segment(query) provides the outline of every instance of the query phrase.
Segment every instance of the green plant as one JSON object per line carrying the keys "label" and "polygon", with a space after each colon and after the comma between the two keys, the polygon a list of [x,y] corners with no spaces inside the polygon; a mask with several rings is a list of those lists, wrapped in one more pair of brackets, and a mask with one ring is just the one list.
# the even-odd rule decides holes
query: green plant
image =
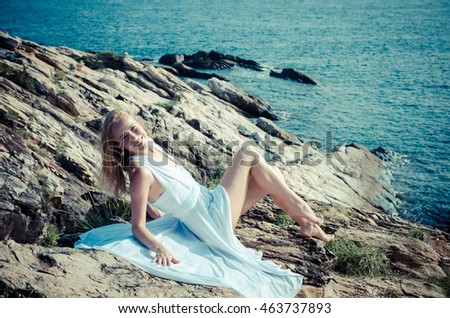
{"label": "green plant", "polygon": [[42,298],[42,295],[41,295],[34,290],[13,289],[7,286],[4,282],[0,281],[0,298]]}
{"label": "green plant", "polygon": [[0,62],[0,76],[4,77],[18,85],[26,90],[36,94],[36,90],[35,85],[33,80],[25,70],[18,70],[13,68],[9,66],[4,63]]}
{"label": "green plant", "polygon": [[222,177],[225,171],[225,167],[224,167],[221,165],[220,164],[217,168],[215,175],[216,176],[212,179],[207,181],[206,183],[206,187],[210,189],[213,189],[219,184]]}
{"label": "green plant", "polygon": [[13,129],[13,133],[16,135],[21,137],[25,139],[30,137],[32,135],[31,132],[25,129],[21,129],[15,128],[17,129]]}
{"label": "green plant", "polygon": [[110,224],[128,222],[131,218],[131,202],[128,198],[118,199],[110,199],[101,204],[97,204],[91,194],[88,195],[89,199],[91,203],[92,207],[88,212],[84,220],[81,224],[81,227],[88,230]]}
{"label": "green plant", "polygon": [[46,186],[44,186],[43,185],[42,190],[47,199],[51,199],[54,195],[55,193],[53,190]]}
{"label": "green plant", "polygon": [[390,289],[387,289],[383,296],[386,298],[400,298],[401,296],[400,292],[397,290],[392,288],[388,288]]}
{"label": "green plant", "polygon": [[56,154],[55,159],[60,162],[60,161],[64,160],[64,158],[66,155],[66,146],[60,141],[59,140],[55,147],[55,150]]}
{"label": "green plant", "polygon": [[57,246],[59,241],[60,235],[56,226],[52,224],[49,224],[45,231],[42,241],[45,246]]}
{"label": "green plant", "polygon": [[75,58],[75,60],[79,62],[83,62],[85,66],[94,70],[109,68],[117,70],[124,70],[123,58],[118,54],[113,52],[105,51],[107,52],[102,52]]}
{"label": "green plant", "polygon": [[345,238],[337,238],[325,244],[327,245],[325,246],[337,256],[337,260],[333,267],[338,272],[348,275],[358,275],[379,276],[391,274],[391,270],[388,264],[388,259],[381,249],[377,247],[369,245],[360,245],[355,243],[355,242]]}
{"label": "green plant", "polygon": [[416,238],[427,243],[431,242],[430,241],[430,238],[428,234],[423,230],[416,227],[414,227],[410,229],[406,234],[407,237]]}
{"label": "green plant", "polygon": [[197,143],[198,142],[193,139],[187,139],[183,140],[180,140],[179,143],[182,147],[183,146],[187,147],[190,151],[194,151],[197,144]]}
{"label": "green plant", "polygon": [[65,73],[61,71],[57,71],[53,76],[54,81],[56,81],[65,80],[66,78],[66,73]]}
{"label": "green plant", "polygon": [[2,62],[0,62],[0,76],[7,78],[11,77],[12,75],[13,77],[16,72],[16,70],[6,64]]}
{"label": "green plant", "polygon": [[37,116],[38,118],[38,113],[36,111],[32,111],[28,116],[29,120],[32,121],[36,120]]}
{"label": "green plant", "polygon": [[163,108],[167,110],[168,111],[169,111],[179,102],[175,100],[170,100],[170,101],[162,103],[156,103],[155,105]]}
{"label": "green plant", "polygon": [[214,189],[220,182],[220,179],[219,178],[215,178],[206,182],[206,187],[210,189]]}
{"label": "green plant", "polygon": [[155,105],[163,108],[169,111],[176,105],[181,101],[182,97],[182,95],[177,93],[177,95],[176,93],[172,99],[173,100],[166,101],[168,102],[156,103]]}
{"label": "green plant", "polygon": [[290,226],[295,224],[295,221],[288,215],[284,213],[282,213],[276,215],[274,223],[275,224],[283,228],[286,228]]}

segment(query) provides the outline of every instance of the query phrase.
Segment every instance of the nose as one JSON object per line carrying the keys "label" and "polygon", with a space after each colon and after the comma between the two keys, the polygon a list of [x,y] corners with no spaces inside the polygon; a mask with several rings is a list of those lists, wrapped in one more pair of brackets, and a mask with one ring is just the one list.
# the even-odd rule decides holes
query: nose
{"label": "nose", "polygon": [[138,139],[138,134],[132,131],[127,132],[129,133],[129,137],[131,141],[133,141],[137,139]]}

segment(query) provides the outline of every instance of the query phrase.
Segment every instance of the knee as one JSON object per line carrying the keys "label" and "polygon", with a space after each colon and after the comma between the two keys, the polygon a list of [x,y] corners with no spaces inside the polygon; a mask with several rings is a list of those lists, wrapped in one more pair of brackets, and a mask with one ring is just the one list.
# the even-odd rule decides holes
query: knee
{"label": "knee", "polygon": [[254,166],[260,163],[265,161],[263,156],[258,152],[257,147],[254,146],[249,144],[244,143],[240,148],[240,151],[242,155],[242,160],[249,164],[249,165]]}

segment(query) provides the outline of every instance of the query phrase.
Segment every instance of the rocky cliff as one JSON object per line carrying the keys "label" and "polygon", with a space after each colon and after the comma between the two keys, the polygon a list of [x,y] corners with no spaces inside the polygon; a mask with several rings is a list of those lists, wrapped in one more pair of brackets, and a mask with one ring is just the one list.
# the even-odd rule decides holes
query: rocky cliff
{"label": "rocky cliff", "polygon": [[[198,181],[212,187],[216,184],[228,161],[240,144],[251,141],[260,148],[270,162],[280,168],[290,187],[326,218],[326,230],[337,234],[336,242],[353,243],[351,250],[365,247],[376,248],[387,270],[382,274],[359,273],[354,269],[344,271],[337,264],[348,256],[335,246],[326,246],[317,240],[302,238],[298,235],[299,229],[267,198],[255,205],[239,223],[236,232],[243,245],[263,251],[264,257],[304,275],[306,282],[298,296],[325,297],[445,297],[450,259],[450,249],[447,234],[435,229],[411,223],[394,216],[396,199],[389,172],[380,159],[360,144],[345,145],[326,155],[312,144],[291,135],[266,118],[272,110],[260,100],[217,78],[212,78],[205,84],[178,77],[161,67],[134,60],[127,54],[81,52],[67,47],[48,47],[0,32],[0,184],[0,274],[0,296],[63,297],[240,297],[235,291],[220,288],[179,283],[154,277],[116,257],[103,252],[72,249],[73,241],[101,215],[106,223],[127,221],[126,198],[119,203],[104,192],[97,178],[99,160],[99,129],[103,115],[114,109],[124,109],[141,117],[152,137],[168,151],[177,156]],[[112,207],[121,209],[119,215],[111,214]]]}

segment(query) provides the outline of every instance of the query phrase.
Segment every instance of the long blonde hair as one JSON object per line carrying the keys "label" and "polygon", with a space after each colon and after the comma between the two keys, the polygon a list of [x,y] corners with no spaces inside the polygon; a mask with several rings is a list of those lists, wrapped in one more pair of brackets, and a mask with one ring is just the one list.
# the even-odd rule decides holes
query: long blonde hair
{"label": "long blonde hair", "polygon": [[102,157],[102,160],[100,172],[100,178],[108,187],[116,197],[121,197],[126,192],[127,180],[125,173],[129,171],[134,164],[133,162],[130,162],[130,155],[128,149],[120,148],[118,141],[115,140],[112,134],[112,126],[118,119],[122,115],[133,116],[121,110],[113,110],[108,113],[103,123],[101,133],[101,140],[100,149]]}

